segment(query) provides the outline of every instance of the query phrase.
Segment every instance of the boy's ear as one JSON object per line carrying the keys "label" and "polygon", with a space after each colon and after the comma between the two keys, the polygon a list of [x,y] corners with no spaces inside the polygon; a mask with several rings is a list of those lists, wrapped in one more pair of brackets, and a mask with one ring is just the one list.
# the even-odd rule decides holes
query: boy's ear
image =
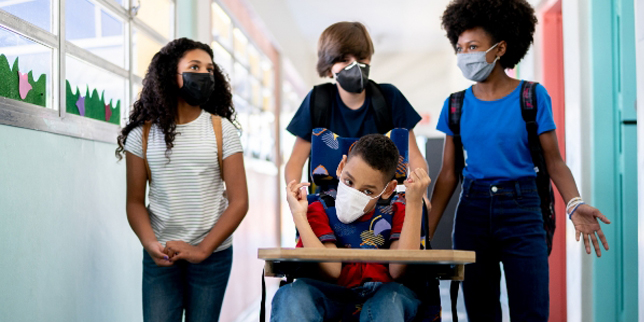
{"label": "boy's ear", "polygon": [[346,164],[347,160],[347,155],[343,155],[343,157],[338,166],[336,170],[336,176],[338,179],[339,180],[343,169]]}
{"label": "boy's ear", "polygon": [[385,190],[385,191],[381,197],[381,198],[385,199],[389,199],[395,191],[396,188],[398,184],[397,180],[393,179],[388,184]]}

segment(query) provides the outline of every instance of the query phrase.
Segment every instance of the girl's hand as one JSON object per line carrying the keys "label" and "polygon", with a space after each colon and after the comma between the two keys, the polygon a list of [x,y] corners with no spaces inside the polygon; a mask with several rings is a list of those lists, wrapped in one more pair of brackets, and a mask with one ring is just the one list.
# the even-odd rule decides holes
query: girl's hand
{"label": "girl's hand", "polygon": [[601,252],[597,238],[598,236],[605,250],[609,250],[609,246],[605,236],[601,229],[598,219],[607,224],[611,223],[599,210],[586,204],[581,204],[573,214],[571,218],[576,231],[576,240],[579,241],[582,234],[583,234],[584,243],[587,254],[591,254],[590,242],[592,241],[597,257],[601,257]]}
{"label": "girl's hand", "polygon": [[170,261],[173,263],[179,260],[185,260],[193,264],[197,264],[208,258],[209,254],[200,247],[198,246],[194,246],[183,241],[167,241],[164,251],[170,257]]}
{"label": "girl's hand", "polygon": [[405,188],[405,199],[409,202],[422,202],[422,199],[426,194],[427,189],[431,181],[426,171],[420,167],[415,170],[410,172],[407,179],[404,182]]}
{"label": "girl's hand", "polygon": [[172,266],[173,262],[170,261],[170,257],[164,252],[164,246],[156,240],[145,245],[144,244],[144,248],[148,253],[157,265],[158,266],[165,267]]}
{"label": "girl's hand", "polygon": [[305,187],[309,187],[310,183],[302,183],[296,184],[296,180],[292,180],[288,185],[286,189],[287,199],[289,206],[293,216],[302,215],[306,218],[308,207],[307,193]]}

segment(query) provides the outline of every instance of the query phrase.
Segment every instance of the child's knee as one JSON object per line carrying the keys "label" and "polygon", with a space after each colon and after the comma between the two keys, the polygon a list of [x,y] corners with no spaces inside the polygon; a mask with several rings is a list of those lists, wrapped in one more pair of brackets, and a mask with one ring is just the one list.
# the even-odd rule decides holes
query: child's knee
{"label": "child's knee", "polygon": [[276,293],[274,301],[286,301],[292,304],[295,303],[305,303],[314,301],[314,294],[318,291],[314,286],[310,285],[304,280],[298,280],[280,287]]}

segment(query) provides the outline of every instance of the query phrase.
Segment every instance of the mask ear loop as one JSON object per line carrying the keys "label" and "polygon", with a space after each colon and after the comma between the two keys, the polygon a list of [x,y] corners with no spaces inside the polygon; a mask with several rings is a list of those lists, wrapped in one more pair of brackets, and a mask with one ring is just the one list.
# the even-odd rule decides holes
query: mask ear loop
{"label": "mask ear loop", "polygon": [[[486,51],[485,53],[487,54],[490,51],[497,47],[500,43],[501,42],[498,42],[487,50]],[[497,55],[495,59],[492,63],[496,63],[500,58],[501,57]]]}

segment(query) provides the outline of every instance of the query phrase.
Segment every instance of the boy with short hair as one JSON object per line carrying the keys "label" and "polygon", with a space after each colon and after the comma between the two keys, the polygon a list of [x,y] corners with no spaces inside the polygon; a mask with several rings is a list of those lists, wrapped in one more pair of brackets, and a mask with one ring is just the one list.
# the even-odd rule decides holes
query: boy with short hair
{"label": "boy with short hair", "polygon": [[[390,197],[395,191],[398,182],[393,179],[398,163],[399,155],[395,144],[384,135],[370,134],[361,138],[343,158],[336,171],[339,182],[334,205],[330,205],[323,200],[308,204],[304,187],[310,184],[291,181],[287,188],[287,199],[301,239],[299,247],[326,248],[419,249],[421,243],[422,197],[431,181],[423,168],[412,170],[404,184],[406,188],[406,203],[394,202],[391,208],[383,212],[376,209],[377,199]],[[410,321],[416,314],[420,301],[414,292],[395,281],[405,273],[406,264],[352,263],[328,262],[318,264],[324,278],[335,282],[331,283],[311,279],[302,278],[279,289],[273,301],[272,321],[293,321],[348,320],[359,315],[361,321]]]}
{"label": "boy with short hair", "polygon": [[324,30],[319,39],[318,50],[317,73],[322,78],[334,78],[336,84],[329,83],[316,86],[305,98],[287,127],[288,131],[297,137],[291,154],[285,166],[285,178],[287,183],[293,180],[300,181],[305,163],[310,155],[312,130],[318,127],[326,128],[342,137],[351,137],[358,138],[368,134],[378,133],[384,134],[394,128],[406,128],[409,132],[409,160],[411,169],[422,168],[427,170],[427,164],[418,147],[413,129],[422,119],[398,88],[391,84],[378,84],[369,79],[371,59],[375,52],[373,43],[367,29],[361,22],[336,22]]}

